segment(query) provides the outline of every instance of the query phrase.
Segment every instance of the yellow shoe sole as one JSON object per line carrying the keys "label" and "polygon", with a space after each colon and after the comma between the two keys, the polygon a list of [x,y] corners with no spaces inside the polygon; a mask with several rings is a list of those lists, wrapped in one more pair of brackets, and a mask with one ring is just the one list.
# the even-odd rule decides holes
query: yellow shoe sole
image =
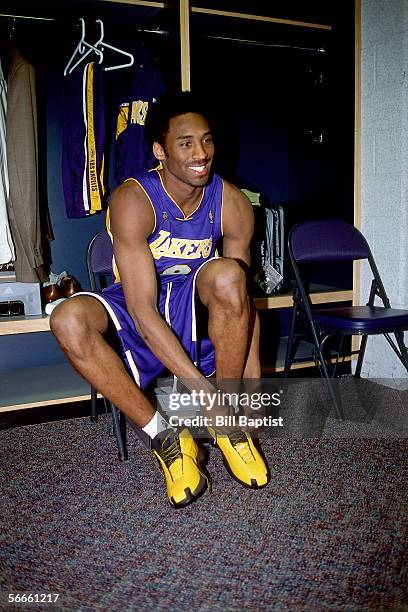
{"label": "yellow shoe sole", "polygon": [[186,507],[198,499],[205,491],[207,487],[207,481],[201,477],[198,486],[192,493],[189,487],[184,490],[185,495],[185,499],[181,501],[177,502],[171,497],[169,501],[173,508],[178,509]]}

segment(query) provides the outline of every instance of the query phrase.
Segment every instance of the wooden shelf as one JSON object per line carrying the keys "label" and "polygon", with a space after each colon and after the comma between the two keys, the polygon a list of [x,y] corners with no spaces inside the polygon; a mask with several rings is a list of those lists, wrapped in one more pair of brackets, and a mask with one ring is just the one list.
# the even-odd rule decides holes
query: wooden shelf
{"label": "wooden shelf", "polygon": [[[311,288],[311,299],[313,304],[320,304],[333,302],[352,301],[353,295],[353,291],[324,285],[314,284]],[[254,300],[257,310],[264,310],[289,307],[292,307],[293,303],[292,297],[293,289],[293,285],[291,289],[284,293],[267,297],[256,297]]]}
{"label": "wooden shelf", "polygon": [[[284,365],[266,365],[262,369],[263,374],[275,373],[284,372]],[[293,370],[309,368],[316,367],[315,361],[303,361],[305,362],[293,363],[291,367],[291,371]],[[348,355],[343,358],[339,360],[339,365],[343,363],[350,362],[355,358],[354,355]],[[326,362],[335,365],[335,359],[331,359]]]}
{"label": "wooden shelf", "polygon": [[19,334],[26,333],[43,332],[50,331],[49,320],[49,315],[37,315],[39,316],[15,317],[5,317],[0,320],[0,336]]}
{"label": "wooden shelf", "polygon": [[[45,315],[25,317],[5,317],[0,320],[0,336],[27,333],[45,332],[50,331],[49,322],[49,316]],[[312,302],[316,304],[333,302],[352,301],[352,290],[340,290],[334,287],[330,287],[323,285],[314,285],[312,288]],[[292,289],[284,293],[275,296],[265,297],[256,297],[254,300],[257,310],[267,310],[288,307],[292,307]]]}
{"label": "wooden shelf", "polygon": [[90,400],[90,385],[76,373],[68,363],[9,370],[0,370],[0,412],[10,411],[85,400]]}
{"label": "wooden shelf", "polygon": [[195,6],[191,6],[191,12],[217,16],[256,21],[271,23],[289,26],[296,26],[304,28],[322,29],[331,31],[333,29],[332,25],[285,19],[274,17],[264,16],[246,13],[242,13],[206,8],[202,8]]}
{"label": "wooden shelf", "polygon": [[[286,349],[288,337],[281,337],[275,358],[272,360],[265,359],[265,362],[262,368],[262,373],[265,374],[283,372],[284,368]],[[304,341],[300,341],[295,357],[298,361],[292,364],[291,370],[316,367],[315,363],[311,358],[311,344]],[[339,360],[339,365],[343,363],[352,361],[359,352],[355,351]],[[336,360],[332,359],[327,362],[334,364]]]}

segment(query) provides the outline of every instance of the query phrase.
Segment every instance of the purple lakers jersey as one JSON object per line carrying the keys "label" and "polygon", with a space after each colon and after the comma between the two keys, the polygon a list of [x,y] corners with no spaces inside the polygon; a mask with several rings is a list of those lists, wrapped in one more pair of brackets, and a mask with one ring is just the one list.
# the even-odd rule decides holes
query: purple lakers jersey
{"label": "purple lakers jersey", "polygon": [[[174,281],[176,277],[184,276],[194,272],[209,259],[215,256],[216,244],[222,234],[221,224],[223,189],[223,180],[217,175],[213,175],[203,190],[202,196],[195,210],[187,217],[172,197],[167,192],[162,182],[161,175],[156,169],[141,177],[127,180],[134,180],[142,187],[148,198],[155,214],[155,226],[148,242],[154,261],[156,271],[163,284],[170,280]],[[115,265],[115,279],[117,283],[120,279]]]}
{"label": "purple lakers jersey", "polygon": [[[153,209],[155,217],[155,226],[148,240],[157,273],[158,285],[157,306],[159,312],[178,339],[192,361],[205,376],[211,376],[215,370],[215,353],[214,348],[208,336],[199,334],[196,318],[196,281],[202,267],[210,263],[216,256],[216,245],[222,234],[223,180],[214,174],[203,190],[202,196],[195,210],[187,217],[165,189],[159,171],[153,170],[138,179],[126,179],[136,181],[144,191]],[[114,261],[115,283],[103,290],[100,294],[90,293],[104,305],[115,326],[121,345],[122,359],[139,387],[144,388],[163,371],[163,365],[146,345],[135,327],[135,323],[128,311],[122,286]],[[109,214],[107,214],[107,226],[109,232]]]}

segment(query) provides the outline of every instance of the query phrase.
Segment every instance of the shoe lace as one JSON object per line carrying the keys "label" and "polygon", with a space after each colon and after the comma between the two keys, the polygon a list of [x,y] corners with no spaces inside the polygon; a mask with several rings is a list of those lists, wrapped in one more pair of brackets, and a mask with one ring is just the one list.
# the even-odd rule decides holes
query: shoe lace
{"label": "shoe lace", "polygon": [[245,433],[241,431],[237,431],[232,433],[228,436],[231,443],[233,447],[245,462],[253,461],[254,457],[249,444],[247,437]]}
{"label": "shoe lace", "polygon": [[[162,448],[159,452],[160,456],[172,475],[173,480],[182,475],[183,461],[183,454],[181,450],[180,441],[178,435],[168,447],[163,449],[169,436],[166,436],[162,443]],[[196,464],[198,470],[206,481],[209,492],[212,493],[212,480],[201,469],[193,457],[191,458]],[[180,462],[175,462],[180,458]]]}
{"label": "shoe lace", "polygon": [[[168,444],[170,433],[163,441],[161,451],[160,449],[159,454],[166,466],[172,474],[172,476],[176,478],[181,475],[182,471],[183,461],[183,455],[181,450],[179,437],[177,436],[174,437],[174,441],[166,447],[167,442]],[[180,458],[180,462],[175,462]]]}

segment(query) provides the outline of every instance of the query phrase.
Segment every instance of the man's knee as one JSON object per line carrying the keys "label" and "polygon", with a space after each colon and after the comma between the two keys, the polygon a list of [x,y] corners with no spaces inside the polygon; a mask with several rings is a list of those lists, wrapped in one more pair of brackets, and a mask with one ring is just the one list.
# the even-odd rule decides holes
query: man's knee
{"label": "man's knee", "polygon": [[234,309],[241,310],[246,302],[247,298],[246,280],[246,276],[244,271],[238,263],[232,259],[221,259],[219,265],[214,274],[212,286],[213,296],[217,301],[227,304]]}
{"label": "man's knee", "polygon": [[92,329],[92,317],[89,316],[89,310],[81,298],[77,297],[64,302],[53,311],[50,318],[50,328],[63,349],[74,352],[81,352],[88,339]]}

